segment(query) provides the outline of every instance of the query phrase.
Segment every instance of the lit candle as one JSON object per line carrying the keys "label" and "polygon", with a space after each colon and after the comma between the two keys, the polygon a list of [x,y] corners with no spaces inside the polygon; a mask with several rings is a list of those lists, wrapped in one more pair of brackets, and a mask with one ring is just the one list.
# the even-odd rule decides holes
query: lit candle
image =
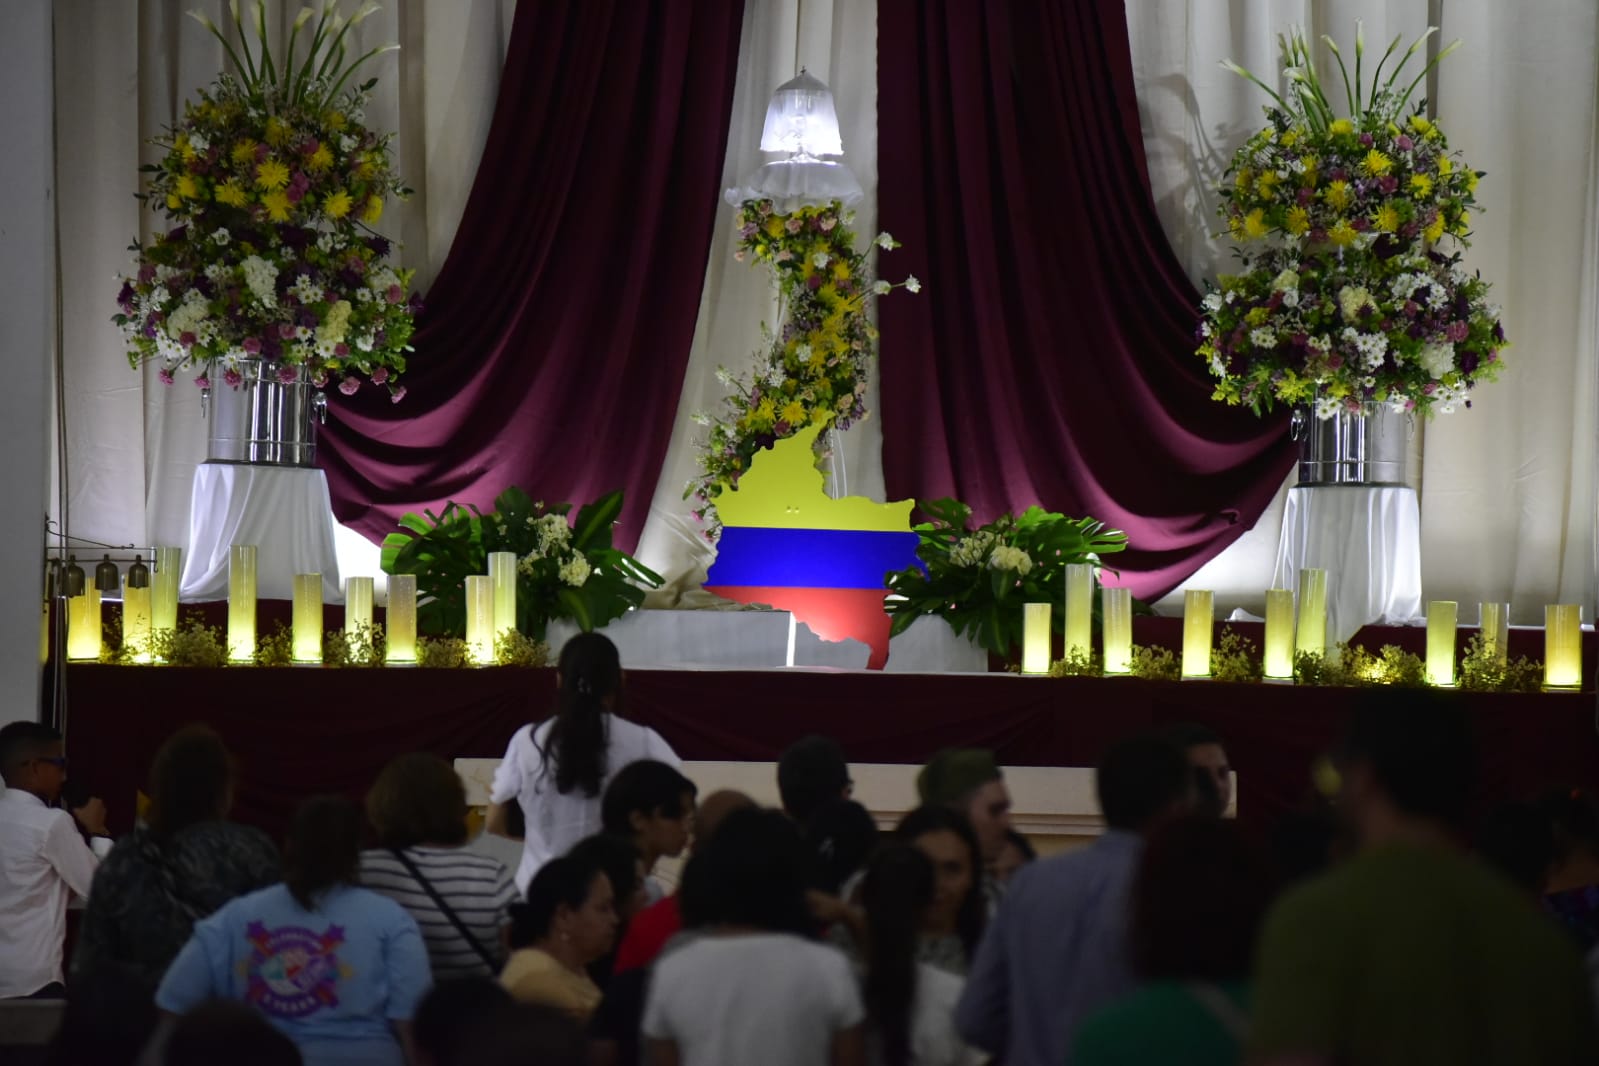
{"label": "lit candle", "polygon": [[512,552],[493,552],[488,554],[488,573],[493,583],[494,629],[495,639],[517,628],[516,612],[517,555]]}
{"label": "lit candle", "polygon": [[1023,650],[1022,673],[1027,674],[1048,674],[1050,667],[1052,605],[1048,603],[1026,603],[1023,608]]}
{"label": "lit candle", "polygon": [[1131,673],[1132,649],[1132,615],[1130,590],[1126,588],[1102,588],[1101,593],[1102,600],[1103,652],[1104,670],[1107,675],[1121,675]]}
{"label": "lit candle", "polygon": [[1266,591],[1266,602],[1263,675],[1267,678],[1280,680],[1293,678],[1294,656],[1294,592],[1287,589],[1271,589]]}
{"label": "lit candle", "polygon": [[135,663],[149,663],[151,659],[152,628],[151,624],[152,592],[150,585],[139,587],[126,583],[123,592],[123,610],[122,623],[123,645]]}
{"label": "lit candle", "polygon": [[1503,666],[1508,662],[1508,637],[1510,610],[1510,604],[1484,602],[1479,604],[1480,616],[1480,634],[1483,644],[1497,664]]}
{"label": "lit candle", "polygon": [[1184,634],[1182,656],[1182,676],[1192,678],[1208,678],[1211,674],[1211,658],[1214,622],[1214,594],[1207,590],[1186,590],[1184,597]]}
{"label": "lit candle", "polygon": [[177,618],[182,549],[178,547],[157,547],[154,552],[154,564],[151,571],[151,617],[152,635],[174,631],[177,626]]}
{"label": "lit candle", "polygon": [[1581,642],[1581,605],[1546,605],[1545,687],[1580,689],[1582,681]]}
{"label": "lit candle", "polygon": [[495,660],[495,645],[492,579],[486,575],[472,575],[465,578],[466,622],[466,640],[471,661],[479,665],[492,664]]}
{"label": "lit candle", "polygon": [[389,663],[412,663],[416,662],[417,640],[416,615],[417,579],[414,574],[396,574],[390,576],[388,583],[388,600],[386,614],[386,656]]}
{"label": "lit candle", "polygon": [[1301,569],[1299,576],[1299,605],[1295,647],[1296,655],[1302,652],[1324,657],[1327,649],[1326,629],[1327,621],[1327,571],[1319,568]]}
{"label": "lit candle", "polygon": [[1427,609],[1427,647],[1426,672],[1429,683],[1443,687],[1454,686],[1455,660],[1458,614],[1458,603],[1454,601],[1429,601]]}
{"label": "lit candle", "polygon": [[1090,564],[1070,564],[1065,567],[1065,599],[1064,606],[1065,654],[1069,658],[1077,654],[1086,660],[1092,653],[1092,612],[1094,585],[1094,567]]}
{"label": "lit candle", "polygon": [[292,590],[292,659],[298,663],[320,663],[323,658],[323,638],[324,608],[322,594],[322,576],[319,572],[294,575]]}
{"label": "lit candle", "polygon": [[99,660],[103,640],[102,625],[101,592],[90,582],[85,582],[84,591],[79,595],[70,597],[67,602],[68,612],[67,657],[72,660]]}
{"label": "lit candle", "polygon": [[345,632],[347,637],[357,638],[364,629],[369,638],[372,629],[373,609],[373,578],[369,576],[353,576],[346,579],[345,592]]}
{"label": "lit candle", "polygon": [[251,662],[256,652],[257,547],[253,545],[232,545],[229,558],[228,653],[231,662]]}

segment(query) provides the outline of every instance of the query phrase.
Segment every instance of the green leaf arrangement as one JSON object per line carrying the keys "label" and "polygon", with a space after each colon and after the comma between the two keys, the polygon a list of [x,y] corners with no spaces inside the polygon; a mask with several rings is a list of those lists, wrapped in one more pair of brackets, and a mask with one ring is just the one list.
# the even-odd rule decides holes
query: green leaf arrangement
{"label": "green leaf arrangement", "polygon": [[[957,500],[946,498],[918,503],[928,521],[913,527],[921,540],[916,553],[922,565],[891,573],[884,580],[891,594],[884,607],[892,618],[891,634],[899,635],[920,617],[934,615],[944,618],[957,633],[968,637],[992,653],[1011,659],[1022,638],[1022,605],[1031,602],[1061,603],[1064,597],[1064,566],[1080,562],[1100,566],[1102,556],[1126,550],[1127,535],[1091,518],[1075,519],[1034,506],[1018,515],[1009,514],[971,530],[971,508]],[[1054,612],[1052,623],[1057,632],[1064,630],[1063,612]]]}
{"label": "green leaf arrangement", "polygon": [[595,630],[642,604],[646,590],[661,586],[661,577],[612,545],[612,528],[623,506],[623,494],[618,490],[580,508],[571,519],[572,504],[535,502],[524,490],[511,486],[496,498],[494,511],[486,513],[450,501],[440,512],[408,513],[399,520],[403,531],[390,534],[383,542],[381,564],[387,574],[415,574],[418,587],[418,630],[425,635],[463,637],[466,619],[465,577],[486,573],[489,553],[505,551],[517,555],[517,631],[541,642],[551,621],[568,618],[584,631]]}

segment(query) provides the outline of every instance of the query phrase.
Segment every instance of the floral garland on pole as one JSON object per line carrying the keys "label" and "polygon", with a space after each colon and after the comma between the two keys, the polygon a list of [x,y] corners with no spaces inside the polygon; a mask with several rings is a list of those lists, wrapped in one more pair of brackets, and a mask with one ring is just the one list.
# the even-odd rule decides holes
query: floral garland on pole
{"label": "floral garland on pole", "polygon": [[[914,275],[897,284],[874,279],[868,253],[856,250],[852,214],[837,201],[821,206],[803,206],[788,214],[777,213],[770,199],[744,201],[738,212],[740,262],[750,257],[773,268],[784,323],[757,355],[757,365],[747,376],[736,377],[722,366],[717,379],[732,390],[719,416],[698,415],[695,420],[711,430],[700,458],[701,473],[684,492],[713,540],[720,527],[713,501],[726,489],[735,488],[757,453],[813,424],[843,430],[869,415],[864,402],[870,363],[879,333],[870,318],[870,300],[899,288],[918,293],[922,285]],[[878,248],[889,251],[900,246],[886,231],[871,242]]]}
{"label": "floral garland on pole", "polygon": [[[1234,154],[1218,211],[1241,250],[1242,271],[1221,277],[1204,299],[1197,352],[1218,380],[1214,398],[1268,412],[1275,402],[1309,406],[1319,419],[1381,403],[1401,412],[1450,412],[1469,403],[1472,388],[1497,377],[1507,341],[1487,283],[1461,265],[1480,175],[1450,151],[1441,128],[1423,114],[1424,101],[1404,115],[1414,90],[1459,41],[1445,49],[1403,90],[1396,79],[1434,30],[1418,38],[1383,81],[1382,71],[1400,44],[1394,38],[1367,87],[1363,80],[1364,40],[1357,23],[1354,76],[1350,76],[1335,41],[1324,38],[1341,68],[1348,117],[1338,117],[1318,76],[1302,31],[1279,38],[1285,76],[1292,87],[1284,98],[1236,63],[1223,65],[1265,89],[1276,102],[1265,109],[1269,124]],[[1450,254],[1439,249],[1447,239],[1457,246]]]}
{"label": "floral garland on pole", "polygon": [[156,205],[172,225],[148,243],[135,241],[136,270],[121,279],[116,323],[122,328],[131,367],[157,361],[168,385],[177,371],[199,367],[196,385],[209,388],[219,367],[223,384],[238,386],[240,359],[259,358],[279,363],[279,376],[292,383],[303,366],[318,387],[336,379],[341,393],[354,394],[364,379],[388,387],[395,403],[406,393],[396,379],[404,371],[418,298],[406,292],[413,272],[385,264],[392,243],[369,228],[380,220],[386,197],[409,194],[392,169],[390,135],[378,135],[363,125],[363,110],[376,79],[355,85],[350,79],[360,65],[398,45],[382,46],[346,63],[347,34],[377,7],[367,4],[346,22],[328,1],[314,25],[307,55],[296,65],[295,48],[314,11],[304,8],[295,21],[279,68],[268,44],[264,4],[257,2],[250,31],[233,5],[239,49],[204,15],[193,16],[222,42],[238,73],[223,75],[184,109],[183,119],[152,143],[166,150],[139,198]]}

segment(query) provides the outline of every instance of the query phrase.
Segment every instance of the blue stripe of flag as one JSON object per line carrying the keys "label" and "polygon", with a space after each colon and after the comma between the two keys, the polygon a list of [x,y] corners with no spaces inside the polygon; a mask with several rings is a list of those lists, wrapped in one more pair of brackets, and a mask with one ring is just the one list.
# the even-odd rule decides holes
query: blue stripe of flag
{"label": "blue stripe of flag", "polygon": [[710,569],[706,586],[734,586],[859,589],[883,588],[885,574],[919,564],[915,554],[920,538],[913,532],[850,531],[751,527],[724,527],[718,546],[718,556]]}

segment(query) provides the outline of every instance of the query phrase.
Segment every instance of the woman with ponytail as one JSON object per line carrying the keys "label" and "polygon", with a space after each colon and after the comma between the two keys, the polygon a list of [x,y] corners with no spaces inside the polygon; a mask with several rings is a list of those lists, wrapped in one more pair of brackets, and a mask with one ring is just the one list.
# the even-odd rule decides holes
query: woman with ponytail
{"label": "woman with ponytail", "polygon": [[965,981],[918,960],[919,943],[926,913],[934,899],[934,871],[932,862],[914,845],[895,843],[880,849],[868,865],[861,891],[867,930],[863,995],[868,1018],[869,1059],[874,1066],[961,1066],[982,1061],[982,1055],[963,1044],[954,1028],[953,1014]]}
{"label": "woman with ponytail", "polygon": [[656,731],[621,718],[622,672],[618,651],[609,639],[597,633],[582,633],[565,643],[557,669],[558,702],[555,716],[537,725],[525,725],[514,734],[494,778],[487,824],[489,831],[516,838],[512,825],[513,800],[523,823],[523,855],[514,880],[523,894],[538,869],[582,839],[602,831],[602,796],[609,779],[624,766],[641,759],[656,759],[679,769],[682,763]]}

